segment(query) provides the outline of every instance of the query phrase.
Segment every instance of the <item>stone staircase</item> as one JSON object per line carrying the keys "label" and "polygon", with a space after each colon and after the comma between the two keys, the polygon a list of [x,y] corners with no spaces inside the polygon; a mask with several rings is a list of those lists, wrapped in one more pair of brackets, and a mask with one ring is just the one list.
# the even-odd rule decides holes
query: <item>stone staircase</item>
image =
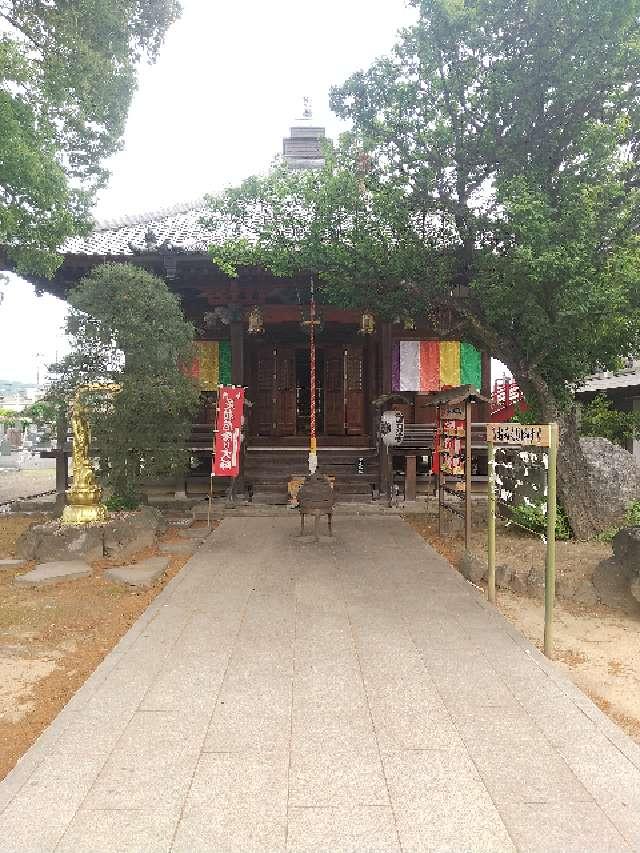
{"label": "stone staircase", "polygon": [[[284,504],[288,498],[288,482],[292,476],[305,475],[308,470],[308,451],[304,449],[288,449],[248,448],[245,461],[245,482],[247,492],[255,503]],[[377,488],[379,480],[379,462],[374,448],[362,447],[339,448],[319,448],[318,453],[319,471],[335,478],[336,501],[341,502],[364,502],[372,500],[373,488]]]}

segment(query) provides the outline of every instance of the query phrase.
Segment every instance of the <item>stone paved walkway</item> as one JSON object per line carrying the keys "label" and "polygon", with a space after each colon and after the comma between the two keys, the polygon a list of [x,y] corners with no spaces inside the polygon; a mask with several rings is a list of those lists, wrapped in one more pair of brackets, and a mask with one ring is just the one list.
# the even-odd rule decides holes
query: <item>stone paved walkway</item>
{"label": "stone paved walkway", "polygon": [[341,519],[334,543],[308,547],[295,542],[298,519],[227,519],[161,594],[0,787],[0,851],[110,851],[322,851],[327,853],[407,851],[640,851],[640,750],[484,601],[482,597],[397,518]]}

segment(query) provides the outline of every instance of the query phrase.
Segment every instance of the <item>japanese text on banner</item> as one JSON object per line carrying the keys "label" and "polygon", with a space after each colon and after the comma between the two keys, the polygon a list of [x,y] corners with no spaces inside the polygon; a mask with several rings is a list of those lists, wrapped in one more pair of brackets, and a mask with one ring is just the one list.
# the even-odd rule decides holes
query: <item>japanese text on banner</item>
{"label": "japanese text on banner", "polygon": [[221,386],[218,393],[218,411],[214,449],[214,460],[212,470],[212,476],[235,477],[240,475],[240,453],[241,435],[245,389]]}

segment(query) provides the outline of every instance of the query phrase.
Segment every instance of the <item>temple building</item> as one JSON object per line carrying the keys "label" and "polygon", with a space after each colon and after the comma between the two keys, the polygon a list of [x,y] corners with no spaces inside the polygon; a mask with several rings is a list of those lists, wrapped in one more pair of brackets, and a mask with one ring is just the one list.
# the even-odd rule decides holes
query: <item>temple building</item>
{"label": "temple building", "polygon": [[[207,250],[215,238],[201,222],[207,210],[203,201],[150,214],[97,224],[89,235],[72,239],[63,247],[64,261],[53,280],[37,281],[42,288],[64,299],[68,289],[94,266],[107,262],[125,262],[140,265],[164,279],[180,299],[185,315],[197,328],[197,356],[192,372],[201,389],[201,408],[192,433],[192,469],[185,484],[188,495],[207,491],[209,485],[212,433],[218,383],[245,385],[252,407],[248,410],[242,488],[257,500],[285,501],[289,476],[306,470],[311,410],[308,327],[302,322],[308,309],[308,282],[278,278],[259,268],[240,268],[238,278],[230,278],[212,264]],[[426,392],[471,383],[486,396],[490,396],[490,357],[463,341],[440,341],[425,320],[401,318],[387,323],[375,316],[375,306],[364,312],[319,304],[316,400],[319,468],[336,474],[336,487],[341,497],[371,498],[380,480],[375,401],[386,395],[390,405],[402,410],[408,423],[431,423],[435,412],[423,404]],[[301,124],[284,141],[283,157],[293,169],[321,166],[325,129]],[[489,415],[480,405],[473,420],[486,421]]]}

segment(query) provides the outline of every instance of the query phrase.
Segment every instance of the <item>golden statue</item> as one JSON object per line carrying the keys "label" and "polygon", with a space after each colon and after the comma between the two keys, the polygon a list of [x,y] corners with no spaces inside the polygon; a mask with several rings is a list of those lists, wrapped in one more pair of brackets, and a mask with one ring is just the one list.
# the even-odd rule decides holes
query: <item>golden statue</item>
{"label": "golden statue", "polygon": [[88,415],[88,408],[84,399],[85,393],[91,391],[117,393],[120,389],[119,385],[112,383],[106,384],[93,383],[77,387],[71,408],[73,478],[72,486],[66,493],[68,502],[63,511],[62,524],[86,524],[106,521],[108,514],[106,507],[101,503],[102,491],[96,480],[90,457],[91,436]]}

